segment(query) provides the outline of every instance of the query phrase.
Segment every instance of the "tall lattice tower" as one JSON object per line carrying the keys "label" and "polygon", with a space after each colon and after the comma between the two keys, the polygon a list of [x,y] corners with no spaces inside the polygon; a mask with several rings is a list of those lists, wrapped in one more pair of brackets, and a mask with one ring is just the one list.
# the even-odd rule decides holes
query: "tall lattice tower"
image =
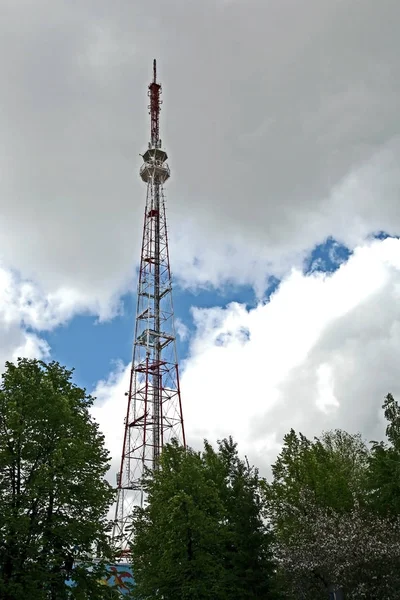
{"label": "tall lattice tower", "polygon": [[120,469],[117,475],[117,502],[112,537],[123,553],[129,552],[129,522],[134,506],[143,506],[144,494],[141,484],[141,478],[145,468],[156,469],[162,447],[173,438],[177,438],[185,446],[185,439],[179,380],[175,333],[165,205],[163,186],[170,176],[166,153],[159,137],[159,124],[161,87],[156,78],[156,60],[153,64],[154,76],[149,88],[151,124],[151,140],[143,157],[144,162],[140,170],[140,176],[147,186],[141,257],[137,295],[137,309],[134,342],[126,416],[124,426],[124,437]]}

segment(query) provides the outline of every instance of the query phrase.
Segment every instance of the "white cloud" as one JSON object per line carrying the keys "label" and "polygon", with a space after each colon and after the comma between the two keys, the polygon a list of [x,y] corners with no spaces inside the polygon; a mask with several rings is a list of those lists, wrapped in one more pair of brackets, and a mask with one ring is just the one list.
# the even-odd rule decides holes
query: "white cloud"
{"label": "white cloud", "polygon": [[16,273],[11,271],[0,264],[0,334],[1,338],[0,357],[0,372],[6,360],[15,360],[18,356],[47,358],[51,355],[49,345],[40,336],[40,332],[51,330],[60,325],[65,323],[78,311],[94,314],[101,314],[101,306],[94,301],[90,304],[87,299],[73,289],[64,288],[52,293],[47,293],[33,282],[22,278]]}
{"label": "white cloud", "polygon": [[2,372],[6,360],[16,360],[19,356],[29,357],[40,357],[47,358],[50,350],[46,342],[36,334],[26,329],[26,325],[33,328],[38,320],[38,308],[33,286],[30,293],[27,293],[27,282],[18,282],[16,277],[0,265],[0,335],[1,339],[0,350],[0,372]]}
{"label": "white cloud", "polygon": [[34,334],[21,330],[16,327],[14,327],[8,340],[10,353],[7,352],[7,346],[2,348],[2,351],[0,355],[0,368],[2,369],[6,361],[10,360],[15,363],[19,357],[30,358],[46,359],[50,357],[50,348],[45,340]]}
{"label": "white cloud", "polygon": [[[189,443],[197,446],[205,436],[211,441],[232,434],[254,461],[266,467],[273,459],[283,435],[292,427],[309,435],[318,435],[322,430],[338,427],[361,432],[369,439],[383,435],[381,407],[383,397],[390,391],[400,396],[398,376],[398,357],[400,350],[400,240],[388,239],[369,243],[357,248],[353,256],[330,276],[319,273],[304,275],[295,269],[284,280],[269,302],[249,310],[243,305],[232,303],[225,308],[193,309],[196,332],[190,343],[190,355],[183,365],[181,381],[185,422]],[[113,450],[119,456],[123,428],[121,406],[124,402],[123,392],[127,386],[127,370],[121,372],[124,383],[118,378],[105,387],[96,413],[104,427]]]}
{"label": "white cloud", "polygon": [[189,330],[188,328],[182,320],[178,317],[176,318],[175,319],[175,327],[176,333],[179,337],[181,341],[184,341],[188,339],[189,334]]}
{"label": "white cloud", "polygon": [[129,388],[129,381],[130,365],[125,367],[119,362],[115,369],[107,379],[99,381],[94,389],[93,394],[97,399],[91,411],[93,416],[99,424],[100,428],[104,433],[106,437],[106,445],[111,455],[112,460],[109,478],[111,484],[115,485],[116,481],[115,477],[118,470],[121,458],[124,421],[126,415],[127,405],[127,400],[126,393]]}
{"label": "white cloud", "polygon": [[[295,270],[283,282],[269,303],[250,310],[241,305],[233,304],[224,309],[193,310],[198,333],[191,344],[191,354],[185,365],[182,384],[189,433],[196,437],[209,436],[214,439],[232,433],[251,451],[256,449],[266,435],[279,442],[286,431],[292,426],[314,436],[325,428],[342,427],[371,437],[382,435],[380,404],[383,397],[389,391],[400,392],[397,374],[397,358],[400,347],[400,315],[398,308],[400,289],[400,240],[384,240],[358,248],[347,263],[331,276],[315,273],[306,276]],[[249,341],[240,341],[237,334],[243,327],[249,331]],[[222,335],[227,342],[222,345],[218,342]]]}
{"label": "white cloud", "polygon": [[5,323],[18,321],[31,328],[42,331],[51,329],[67,321],[77,312],[85,312],[89,314],[102,314],[102,307],[96,302],[89,299],[72,288],[61,288],[52,293],[47,293],[32,281],[24,280],[16,274],[5,268],[0,268],[0,312]]}

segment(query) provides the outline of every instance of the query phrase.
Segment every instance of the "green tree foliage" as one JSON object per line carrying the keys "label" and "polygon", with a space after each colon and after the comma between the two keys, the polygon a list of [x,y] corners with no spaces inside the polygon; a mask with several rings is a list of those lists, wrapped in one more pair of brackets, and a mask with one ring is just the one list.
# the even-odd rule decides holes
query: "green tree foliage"
{"label": "green tree foliage", "polygon": [[379,598],[394,600],[400,597],[400,568],[400,520],[394,517],[390,520],[385,517],[386,509],[379,515],[375,509],[382,500],[389,503],[397,491],[394,481],[390,479],[387,461],[395,451],[397,421],[400,412],[390,399],[384,406],[389,423],[387,434],[392,446],[376,444],[370,452],[359,435],[351,435],[341,431],[328,432],[312,441],[292,430],[284,439],[284,446],[273,467],[273,480],[265,489],[266,506],[276,534],[276,554],[281,566],[280,573],[285,584],[288,598],[302,597],[308,600],[316,600],[328,596],[328,590],[340,585],[346,589],[346,599]]}
{"label": "green tree foliage", "polygon": [[384,415],[388,423],[386,430],[387,442],[372,442],[372,447],[371,456],[369,462],[369,477],[368,481],[369,495],[369,499],[372,507],[378,514],[387,516],[390,518],[395,518],[400,516],[400,407],[391,394],[388,394],[383,405]]}
{"label": "green tree foliage", "polygon": [[98,583],[102,568],[101,562],[90,575],[83,563],[78,563],[74,571],[79,585],[72,589],[65,586],[65,580],[70,574],[75,559],[84,560],[91,555],[94,547],[100,547],[105,557],[110,557],[106,534],[106,511],[113,497],[112,489],[103,479],[110,463],[102,435],[88,413],[93,399],[71,381],[72,373],[54,362],[46,365],[43,361],[19,359],[17,364],[7,363],[0,390],[0,597],[9,600],[31,599],[94,598],[101,597],[103,588]]}
{"label": "green tree foliage", "polygon": [[261,484],[258,471],[239,458],[236,445],[231,438],[220,443],[218,456],[223,463],[223,479],[221,483],[221,494],[224,500],[225,514],[224,528],[222,538],[224,542],[224,575],[225,589],[228,598],[270,598],[274,596],[272,589],[273,571],[272,548],[272,534],[263,519],[263,507],[261,497]]}
{"label": "green tree foliage", "polygon": [[368,449],[359,435],[352,435],[340,430],[325,433],[312,441],[292,429],[284,438],[283,448],[272,468],[273,476],[272,483],[264,487],[267,510],[276,530],[281,538],[297,529],[299,514],[308,514],[313,504],[340,512],[348,511],[354,504],[355,498],[361,499],[364,492],[368,463]]}
{"label": "green tree foliage", "polygon": [[135,595],[142,600],[160,598],[167,600],[227,600],[241,598],[275,598],[272,591],[273,565],[271,554],[271,535],[261,516],[260,485],[257,471],[239,458],[235,444],[229,439],[221,442],[217,452],[206,442],[202,453],[180,447],[174,442],[163,450],[159,469],[145,478],[145,487],[148,494],[148,506],[137,511],[133,524],[134,535],[132,548],[134,573],[136,584]]}

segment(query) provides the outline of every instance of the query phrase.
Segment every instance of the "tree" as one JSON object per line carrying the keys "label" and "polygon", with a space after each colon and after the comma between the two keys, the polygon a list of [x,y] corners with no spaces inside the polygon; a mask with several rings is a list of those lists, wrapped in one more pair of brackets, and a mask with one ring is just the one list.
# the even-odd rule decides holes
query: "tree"
{"label": "tree", "polygon": [[346,514],[316,505],[311,496],[308,500],[309,513],[299,515],[298,529],[278,545],[277,552],[286,574],[293,597],[301,597],[311,600],[318,600],[324,597],[331,588],[343,587],[346,592],[346,600],[357,600],[373,598],[385,598],[385,600],[398,600],[400,596],[400,521],[393,522],[370,513],[356,503]]}
{"label": "tree", "polygon": [[222,462],[223,468],[223,477],[221,489],[224,502],[226,518],[223,532],[224,548],[224,577],[228,598],[271,598],[275,596],[274,587],[274,578],[275,566],[272,553],[272,546],[273,540],[271,530],[263,518],[263,508],[261,496],[261,483],[258,470],[250,466],[247,460],[243,461],[239,458],[236,444],[230,438],[219,443],[219,451],[218,455]]}
{"label": "tree", "polygon": [[274,598],[271,583],[273,576],[273,563],[271,557],[271,538],[267,527],[262,520],[258,476],[257,472],[238,458],[236,446],[230,439],[220,443],[218,453],[206,442],[202,453],[180,447],[176,442],[164,447],[159,468],[145,477],[144,483],[148,496],[148,503],[145,508],[137,510],[133,523],[133,544],[132,549],[134,574],[136,583],[135,596],[143,600],[157,598],[180,600],[228,600],[235,598]]}
{"label": "tree", "polygon": [[[17,364],[7,362],[0,389],[0,596],[6,600],[17,600],[26,597],[36,600],[74,597],[89,598],[101,597],[103,587],[98,584],[102,566],[101,562],[89,573],[87,566],[95,546],[101,547],[105,558],[111,557],[106,534],[106,513],[113,497],[113,491],[104,478],[110,463],[102,435],[88,413],[94,399],[71,381],[72,373],[54,361],[49,364],[36,360],[18,359]],[[65,581],[74,569],[75,588],[66,588]]]}
{"label": "tree", "polygon": [[296,529],[299,513],[306,514],[310,511],[309,498],[313,498],[313,503],[323,507],[328,507],[339,512],[348,511],[354,504],[355,497],[361,501],[364,494],[369,452],[366,446],[359,435],[351,435],[341,430],[326,432],[320,437],[311,441],[302,434],[298,434],[292,429],[284,438],[283,448],[272,468],[273,478],[272,482],[264,487],[264,496],[269,515],[280,537],[291,530],[292,526]]}
{"label": "tree", "polygon": [[[353,436],[340,430],[325,433],[312,441],[292,430],[284,437],[284,444],[281,452],[272,468],[273,474],[273,482],[264,486],[264,494],[266,515],[272,523],[277,539],[277,553],[283,573],[283,579],[287,579],[291,589],[309,590],[310,594],[317,593],[316,598],[321,597],[321,588],[327,593],[331,584],[337,583],[336,575],[327,568],[323,567],[323,560],[316,561],[313,553],[320,545],[322,558],[325,533],[323,529],[321,519],[316,521],[316,508],[324,514],[345,515],[363,498],[368,465],[368,449],[358,435]],[[303,556],[302,560],[298,563],[300,546]]]}
{"label": "tree", "polygon": [[[288,597],[301,597],[311,600],[316,600],[327,595],[332,586],[343,586],[346,590],[346,599],[381,598],[396,600],[400,597],[400,568],[400,521],[397,517],[387,518],[387,510],[376,511],[376,502],[388,497],[383,494],[383,478],[387,471],[382,467],[381,480],[377,477],[383,454],[387,449],[381,445],[371,453],[358,435],[351,435],[341,431],[328,432],[312,441],[292,430],[285,438],[282,451],[273,467],[273,480],[265,489],[266,505],[276,533],[277,544],[276,552],[281,568],[281,572],[289,593]],[[394,421],[399,412],[392,404],[386,409],[392,418],[390,432],[396,431]],[[375,481],[373,494],[371,490],[371,475]],[[394,497],[397,488],[393,487],[392,492]],[[371,472],[371,465],[378,470]]]}
{"label": "tree", "polygon": [[391,394],[388,394],[382,407],[384,411],[384,415],[388,423],[386,430],[387,443],[381,442],[372,442],[372,449],[369,461],[369,474],[368,483],[369,501],[373,510],[379,514],[392,518],[396,518],[400,516],[400,407]]}

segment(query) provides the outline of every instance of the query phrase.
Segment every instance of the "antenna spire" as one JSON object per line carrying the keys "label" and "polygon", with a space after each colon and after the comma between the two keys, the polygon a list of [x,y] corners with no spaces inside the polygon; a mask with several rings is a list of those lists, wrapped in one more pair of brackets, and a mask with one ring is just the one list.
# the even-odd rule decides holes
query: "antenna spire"
{"label": "antenna spire", "polygon": [[161,102],[160,98],[161,94],[161,86],[156,80],[157,75],[156,66],[156,59],[154,59],[153,64],[153,80],[149,86],[149,91],[150,103],[149,108],[151,119],[151,139],[150,143],[151,147],[156,148],[160,147],[161,145],[159,137],[159,119]]}

